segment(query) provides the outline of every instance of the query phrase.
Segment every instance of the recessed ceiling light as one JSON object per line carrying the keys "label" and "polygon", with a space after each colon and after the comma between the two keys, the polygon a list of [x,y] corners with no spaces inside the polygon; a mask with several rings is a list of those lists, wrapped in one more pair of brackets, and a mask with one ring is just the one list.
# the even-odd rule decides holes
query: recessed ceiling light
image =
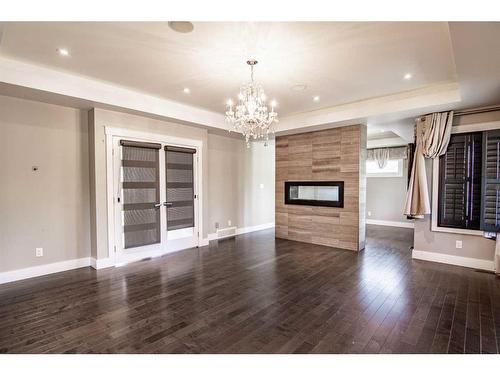
{"label": "recessed ceiling light", "polygon": [[313,99],[313,101],[318,102],[320,99],[320,97],[318,96],[314,96]]}
{"label": "recessed ceiling light", "polygon": [[69,56],[69,52],[68,49],[64,48],[58,48],[57,50],[60,55],[63,56]]}
{"label": "recessed ceiling light", "polygon": [[407,80],[411,79],[412,78],[412,74],[411,73],[407,73],[404,75],[404,79]]}
{"label": "recessed ceiling light", "polygon": [[191,22],[183,21],[168,21],[168,26],[173,30],[180,33],[189,33],[193,31],[194,27],[194,26]]}
{"label": "recessed ceiling light", "polygon": [[186,88],[183,89],[183,91],[185,94],[189,94],[190,93],[190,89],[186,87]]}
{"label": "recessed ceiling light", "polygon": [[298,84],[291,86],[291,89],[294,91],[304,91],[307,87],[307,85],[303,84]]}

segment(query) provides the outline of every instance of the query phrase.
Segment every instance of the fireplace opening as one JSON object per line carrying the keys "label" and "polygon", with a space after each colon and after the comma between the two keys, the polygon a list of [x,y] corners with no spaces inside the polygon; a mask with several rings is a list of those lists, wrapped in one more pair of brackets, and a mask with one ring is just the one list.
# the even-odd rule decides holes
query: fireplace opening
{"label": "fireplace opening", "polygon": [[320,206],[337,207],[343,208],[344,204],[344,181],[285,181],[285,204]]}

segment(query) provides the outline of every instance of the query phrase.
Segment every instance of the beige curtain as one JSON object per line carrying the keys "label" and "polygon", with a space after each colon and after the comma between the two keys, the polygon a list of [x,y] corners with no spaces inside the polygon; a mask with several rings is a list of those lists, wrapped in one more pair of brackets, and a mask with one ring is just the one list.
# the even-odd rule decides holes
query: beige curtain
{"label": "beige curtain", "polygon": [[379,169],[383,169],[386,166],[389,159],[389,152],[387,148],[383,149],[375,149],[374,152],[374,158],[377,162]]}
{"label": "beige curtain", "polygon": [[407,159],[407,147],[392,147],[390,148],[375,148],[367,150],[367,160],[377,161],[378,167],[382,169],[387,165],[388,160],[392,160]]}
{"label": "beige curtain", "polygon": [[426,214],[430,214],[431,212],[425,165],[425,158],[431,158],[433,159],[442,155],[446,152],[450,137],[453,119],[453,112],[434,113],[418,119],[416,124],[417,128],[416,133],[416,149],[406,199],[404,214],[410,216],[417,218],[421,218]]}

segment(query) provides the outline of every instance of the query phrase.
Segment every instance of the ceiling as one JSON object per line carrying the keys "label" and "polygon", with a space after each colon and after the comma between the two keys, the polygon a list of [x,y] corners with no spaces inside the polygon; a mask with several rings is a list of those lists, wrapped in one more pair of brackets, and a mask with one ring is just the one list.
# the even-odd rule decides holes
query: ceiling
{"label": "ceiling", "polygon": [[[243,23],[194,22],[194,32],[186,34],[178,33],[169,28],[167,22],[70,22],[16,22],[4,24],[0,55],[30,62],[105,81],[176,101],[183,102],[221,113],[227,99],[236,96],[240,85],[249,79],[249,70],[245,62],[251,58],[257,59],[256,80],[263,84],[268,97],[277,100],[281,117],[351,102],[415,89],[440,82],[455,81],[456,73],[448,26],[445,22],[418,23],[414,22],[307,22]],[[61,47],[69,49],[70,56],[62,57],[56,51]],[[294,90],[295,85],[305,85],[307,89],[300,91]],[[185,87],[190,88],[190,95],[183,92]],[[313,96],[320,96],[320,101],[313,101]],[[408,73],[412,75],[411,79],[402,78]]]}
{"label": "ceiling", "polygon": [[[500,104],[500,22],[288,22],[256,23],[194,22],[194,31],[186,34],[175,32],[164,22],[4,22],[0,24],[0,94],[17,96],[80,107],[101,106],[205,126],[223,131],[227,128],[222,116],[227,98],[236,96],[240,85],[249,79],[249,70],[245,62],[252,57],[259,60],[255,74],[256,80],[262,84],[269,99],[277,99],[280,121],[277,132],[298,132],[353,123],[368,123],[368,140],[377,145],[406,144],[413,136],[414,118],[428,112]],[[60,56],[57,48],[67,48],[70,56]],[[296,90],[296,85],[303,85],[305,90]],[[410,80],[403,77],[408,73],[412,74]],[[184,93],[184,88],[189,88],[189,94]]]}

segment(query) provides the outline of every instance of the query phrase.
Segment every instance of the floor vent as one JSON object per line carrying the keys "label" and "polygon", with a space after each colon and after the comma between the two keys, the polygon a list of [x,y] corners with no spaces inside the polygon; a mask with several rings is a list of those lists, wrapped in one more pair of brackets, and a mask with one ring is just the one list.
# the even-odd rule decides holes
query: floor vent
{"label": "floor vent", "polygon": [[229,228],[218,229],[217,232],[217,237],[218,239],[232,237],[236,235],[236,227],[227,227]]}

